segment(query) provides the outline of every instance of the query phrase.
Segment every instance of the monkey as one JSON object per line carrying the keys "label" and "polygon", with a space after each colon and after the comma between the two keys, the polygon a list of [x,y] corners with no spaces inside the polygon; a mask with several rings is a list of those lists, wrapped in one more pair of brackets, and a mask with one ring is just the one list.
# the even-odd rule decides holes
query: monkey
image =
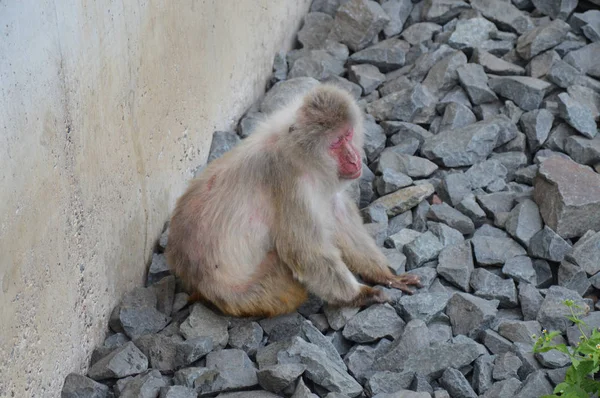
{"label": "monkey", "polygon": [[[170,221],[170,230],[165,254],[170,267],[196,299],[208,302],[225,314],[240,317],[272,317],[295,311],[312,293],[330,305],[359,307],[391,301],[382,289],[367,284],[381,285],[411,293],[410,285],[421,286],[416,275],[393,273],[385,256],[365,229],[357,206],[344,189],[362,174],[363,116],[355,101],[346,91],[331,84],[320,84],[274,113],[257,128],[254,133],[219,158],[213,161],[192,181],[183,195],[178,199]],[[360,284],[355,274],[364,282]]]}

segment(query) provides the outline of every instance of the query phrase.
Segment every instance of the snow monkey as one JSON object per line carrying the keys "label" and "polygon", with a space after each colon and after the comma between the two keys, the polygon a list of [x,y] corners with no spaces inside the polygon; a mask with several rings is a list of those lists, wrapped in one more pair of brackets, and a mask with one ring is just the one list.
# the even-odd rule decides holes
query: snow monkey
{"label": "snow monkey", "polygon": [[353,273],[358,274],[365,283],[397,288],[410,293],[409,285],[419,285],[418,277],[406,274],[396,276],[390,269],[387,260],[365,228],[356,205],[345,192],[347,185],[361,176],[362,164],[361,155],[363,140],[362,114],[351,96],[340,88],[322,84],[273,115],[249,137],[230,151],[208,165],[179,199],[172,216],[166,254],[169,264],[195,298],[207,300],[228,315],[270,317],[292,312],[306,300],[310,292],[333,305],[358,307],[390,300],[382,290],[358,282]]}

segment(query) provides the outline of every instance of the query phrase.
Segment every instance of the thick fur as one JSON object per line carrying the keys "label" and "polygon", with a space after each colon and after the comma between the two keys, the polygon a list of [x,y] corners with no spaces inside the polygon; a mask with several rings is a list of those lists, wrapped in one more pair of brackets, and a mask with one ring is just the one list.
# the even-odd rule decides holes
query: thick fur
{"label": "thick fur", "polygon": [[348,93],[332,86],[321,85],[270,118],[235,148],[210,164],[190,185],[178,202],[171,221],[167,257],[168,262],[190,291],[212,303],[225,313],[237,316],[273,316],[293,311],[306,300],[309,291],[331,303],[341,305],[360,305],[387,300],[381,291],[359,283],[352,272],[360,274],[365,281],[405,287],[404,283],[417,283],[414,279],[392,275],[385,258],[364,228],[358,210],[343,190],[349,182],[339,178],[337,161],[327,154],[328,146],[344,126],[354,126],[353,145],[362,149],[363,137],[361,112]]}

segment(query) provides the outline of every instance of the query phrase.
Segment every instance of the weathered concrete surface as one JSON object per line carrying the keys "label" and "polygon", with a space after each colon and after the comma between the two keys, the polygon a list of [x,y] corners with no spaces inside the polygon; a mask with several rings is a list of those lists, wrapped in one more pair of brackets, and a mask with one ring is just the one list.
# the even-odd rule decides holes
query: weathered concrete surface
{"label": "weathered concrete surface", "polygon": [[194,169],[205,161],[213,130],[229,128],[263,90],[276,51],[287,48],[309,5],[309,0],[277,2],[268,0],[158,1],[149,2],[123,1],[72,2],[65,0],[27,0],[0,4],[0,202],[0,397],[57,397],[67,372],[84,371],[92,347],[101,341],[110,311],[123,292],[143,283],[146,264],[163,224]]}

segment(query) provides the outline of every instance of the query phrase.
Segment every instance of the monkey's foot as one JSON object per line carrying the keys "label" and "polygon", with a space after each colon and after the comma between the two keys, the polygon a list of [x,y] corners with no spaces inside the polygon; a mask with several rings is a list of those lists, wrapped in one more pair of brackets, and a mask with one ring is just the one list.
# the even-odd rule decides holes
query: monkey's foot
{"label": "monkey's foot", "polygon": [[390,288],[395,288],[400,290],[408,294],[413,294],[413,291],[409,287],[409,285],[413,285],[418,288],[422,287],[419,277],[415,275],[409,274],[400,274],[402,275],[397,275],[387,280],[387,281],[384,285]]}
{"label": "monkey's foot", "polygon": [[359,295],[355,298],[351,304],[353,306],[359,307],[368,306],[375,304],[380,304],[389,302],[391,300],[389,298],[383,290],[378,288],[374,288],[367,286],[363,286]]}

